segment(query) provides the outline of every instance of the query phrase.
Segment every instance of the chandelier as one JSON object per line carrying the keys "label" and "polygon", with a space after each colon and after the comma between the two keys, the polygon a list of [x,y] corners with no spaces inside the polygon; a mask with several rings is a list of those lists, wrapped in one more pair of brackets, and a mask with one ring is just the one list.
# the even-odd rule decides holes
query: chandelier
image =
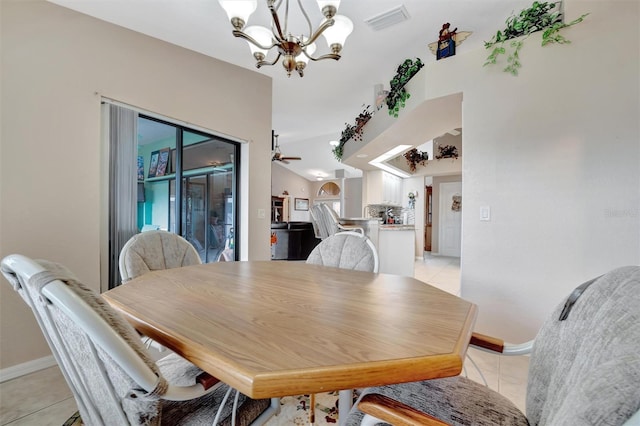
{"label": "chandelier", "polygon": [[[289,0],[266,0],[267,6],[271,14],[271,30],[261,26],[245,26],[251,14],[256,10],[258,0],[219,0],[220,5],[226,12],[233,27],[233,35],[244,39],[248,42],[251,52],[256,60],[256,68],[266,65],[274,65],[282,58],[282,64],[289,77],[294,69],[302,77],[306,66],[309,60],[316,61],[327,59],[339,60],[341,51],[345,41],[353,29],[353,23],[347,17],[336,14],[341,0],[317,0],[318,6],[325,18],[314,31],[310,20],[300,0],[297,0],[298,6],[308,25],[308,34],[295,35],[289,32]],[[324,36],[331,52],[318,57],[313,57],[316,47],[315,43],[320,35]],[[272,48],[277,48],[277,55],[273,61],[267,61],[266,56]],[[278,11],[284,3],[284,22],[279,18]]]}

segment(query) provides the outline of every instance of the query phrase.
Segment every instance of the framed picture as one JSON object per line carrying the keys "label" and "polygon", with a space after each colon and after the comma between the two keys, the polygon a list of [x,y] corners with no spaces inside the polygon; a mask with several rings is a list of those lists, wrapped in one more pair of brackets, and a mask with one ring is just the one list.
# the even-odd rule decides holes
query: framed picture
{"label": "framed picture", "polygon": [[139,181],[143,181],[144,179],[144,161],[143,156],[138,156],[137,159],[137,180]]}
{"label": "framed picture", "polygon": [[156,176],[157,167],[158,165],[159,155],[160,151],[155,151],[151,153],[151,155],[150,164],[148,174],[148,178],[152,178]]}
{"label": "framed picture", "polygon": [[309,210],[309,201],[308,199],[300,198],[295,198],[294,201],[294,209],[297,210],[302,210],[306,211]]}
{"label": "framed picture", "polygon": [[159,151],[159,157],[156,172],[155,177],[163,176],[168,173],[168,169],[170,150],[168,147]]}

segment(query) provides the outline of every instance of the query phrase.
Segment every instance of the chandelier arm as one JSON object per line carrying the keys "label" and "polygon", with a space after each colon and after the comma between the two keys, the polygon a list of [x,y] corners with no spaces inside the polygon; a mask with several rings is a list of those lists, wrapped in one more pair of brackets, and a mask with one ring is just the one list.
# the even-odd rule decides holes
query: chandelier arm
{"label": "chandelier arm", "polygon": [[309,39],[304,41],[305,42],[301,42],[301,47],[305,47],[315,42],[316,39],[329,27],[333,25],[335,21],[332,19],[328,19],[330,20],[326,20],[323,24],[319,26],[315,33],[311,35]]}
{"label": "chandelier arm", "polygon": [[264,46],[257,41],[252,37],[242,31],[238,30],[235,30],[231,33],[236,37],[242,38],[250,42],[256,46],[262,49],[269,50],[278,45],[278,43],[274,43],[270,46]]}
{"label": "chandelier arm", "polygon": [[272,66],[276,64],[280,58],[282,54],[279,52],[276,58],[272,62],[264,61],[264,60],[256,62],[256,67],[259,68],[262,66],[266,65],[268,66]]}
{"label": "chandelier arm", "polygon": [[[271,13],[272,17],[272,30],[274,25],[275,25],[277,32],[276,34],[274,31],[274,35],[280,39],[277,41],[282,41],[286,40],[282,31],[276,9],[274,8],[273,4],[269,4],[269,6],[268,7]],[[280,5],[279,3],[278,6]]]}
{"label": "chandelier arm", "polygon": [[288,24],[289,6],[289,0],[285,0],[285,6],[284,25],[284,34],[288,34]]}
{"label": "chandelier arm", "polygon": [[310,38],[313,32],[311,22],[303,6],[302,5],[301,0],[297,0],[299,7],[308,24],[309,30],[309,36]]}
{"label": "chandelier arm", "polygon": [[342,57],[340,56],[342,55],[330,53],[332,54],[326,54],[319,57],[315,58],[309,55],[303,50],[303,52],[310,60],[314,61],[318,61],[322,60],[329,59],[339,60]]}

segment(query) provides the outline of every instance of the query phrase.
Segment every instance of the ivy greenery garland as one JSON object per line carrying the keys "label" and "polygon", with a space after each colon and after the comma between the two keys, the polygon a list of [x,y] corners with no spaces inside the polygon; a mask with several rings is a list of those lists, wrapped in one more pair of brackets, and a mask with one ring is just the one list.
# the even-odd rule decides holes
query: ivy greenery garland
{"label": "ivy greenery garland", "polygon": [[[387,96],[386,103],[389,110],[389,114],[397,118],[399,109],[405,106],[405,102],[410,96],[404,86],[424,65],[420,59],[416,57],[416,60],[407,59],[397,68],[397,72],[395,76],[390,82],[390,91]],[[373,112],[369,110],[370,105],[367,105],[359,115],[355,119],[355,125],[345,123],[345,128],[342,132],[338,145],[332,149],[334,156],[338,161],[342,160],[345,144],[349,139],[362,140],[362,128],[369,120],[372,116]]]}
{"label": "ivy greenery garland", "polygon": [[332,149],[333,154],[338,161],[341,161],[343,153],[344,146],[347,141],[353,138],[355,140],[362,140],[362,135],[363,127],[372,117],[373,113],[370,109],[370,105],[367,105],[355,119],[355,126],[345,122],[345,128],[342,132],[339,140],[339,144]]}
{"label": "ivy greenery garland", "polygon": [[560,29],[574,25],[583,21],[588,14],[583,15],[568,24],[563,23],[562,14],[559,10],[554,10],[560,2],[542,2],[534,1],[531,7],[523,10],[517,15],[510,16],[506,21],[506,26],[502,31],[498,30],[491,40],[485,43],[485,49],[493,48],[484,65],[496,64],[499,56],[507,53],[505,46],[506,41],[522,36],[526,36],[521,40],[515,40],[510,43],[511,50],[507,57],[507,66],[502,70],[516,76],[521,65],[519,54],[524,41],[532,33],[544,30],[542,37],[542,46],[553,43],[564,44],[571,43],[559,33]]}
{"label": "ivy greenery garland", "polygon": [[415,62],[410,59],[406,59],[397,69],[397,73],[390,82],[390,91],[386,98],[386,102],[389,114],[396,118],[398,117],[399,109],[404,107],[406,101],[411,95],[406,91],[405,86],[407,83],[424,65],[420,59],[416,58]]}

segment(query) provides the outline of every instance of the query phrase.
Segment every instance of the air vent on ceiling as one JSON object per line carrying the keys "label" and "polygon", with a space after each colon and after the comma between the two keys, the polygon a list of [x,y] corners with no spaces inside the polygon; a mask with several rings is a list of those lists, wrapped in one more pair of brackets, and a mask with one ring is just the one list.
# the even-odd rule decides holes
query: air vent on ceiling
{"label": "air vent on ceiling", "polygon": [[364,20],[365,23],[371,27],[374,31],[378,31],[409,19],[409,15],[404,5],[399,5],[399,6]]}

